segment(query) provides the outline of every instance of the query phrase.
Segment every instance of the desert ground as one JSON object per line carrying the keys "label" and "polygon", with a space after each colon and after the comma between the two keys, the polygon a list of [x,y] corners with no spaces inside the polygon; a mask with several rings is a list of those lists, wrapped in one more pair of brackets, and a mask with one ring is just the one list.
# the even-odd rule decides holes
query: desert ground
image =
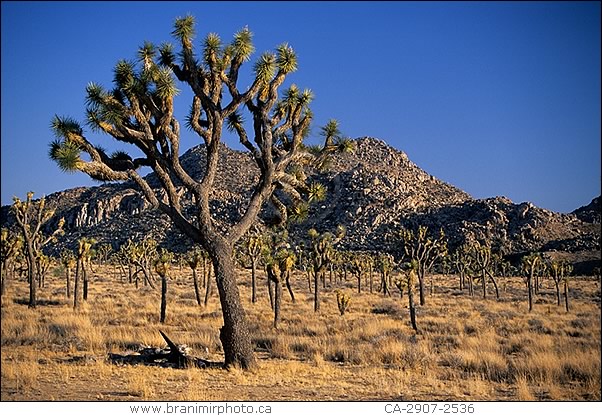
{"label": "desert ground", "polygon": [[[114,365],[107,358],[108,354],[137,350],[142,345],[166,347],[159,330],[165,331],[176,343],[189,345],[194,356],[216,361],[223,360],[219,338],[221,315],[216,291],[206,307],[196,305],[190,270],[176,267],[171,271],[166,324],[159,324],[160,290],[121,282],[119,274],[110,266],[97,266],[91,278],[88,301],[76,312],[65,296],[64,278],[59,268],[47,274],[45,287],[39,290],[39,306],[35,309],[27,308],[28,288],[26,281],[11,280],[1,302],[1,400],[89,401],[104,400],[234,401],[339,400],[502,401],[555,400],[600,400],[601,325],[599,277],[572,277],[570,290],[571,312],[556,304],[553,280],[546,279],[529,314],[524,281],[519,277],[499,278],[500,300],[491,291],[486,299],[459,289],[457,276],[436,275],[425,306],[417,306],[418,334],[409,325],[407,298],[394,291],[390,298],[379,293],[357,292],[355,280],[327,282],[319,313],[313,312],[313,295],[309,292],[305,275],[299,272],[292,278],[297,303],[293,303],[284,288],[280,328],[274,330],[264,273],[259,271],[258,302],[251,304],[250,271],[240,270],[239,286],[248,317],[259,363],[258,368],[249,372],[237,368],[179,369],[157,366]],[[339,314],[334,291],[337,287],[351,295],[351,304],[345,316]]]}

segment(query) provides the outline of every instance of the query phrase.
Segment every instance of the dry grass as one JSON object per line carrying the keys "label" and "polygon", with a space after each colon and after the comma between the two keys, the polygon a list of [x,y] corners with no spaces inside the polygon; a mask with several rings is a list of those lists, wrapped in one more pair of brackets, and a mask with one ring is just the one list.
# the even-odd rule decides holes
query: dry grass
{"label": "dry grass", "polygon": [[[427,306],[418,307],[418,335],[410,328],[406,298],[383,298],[379,293],[352,294],[352,307],[344,317],[338,313],[333,286],[322,292],[321,312],[315,315],[304,277],[295,279],[296,304],[291,303],[285,290],[279,330],[272,329],[272,317],[264,282],[260,274],[258,302],[251,305],[247,271],[241,272],[240,291],[248,314],[259,367],[250,373],[239,369],[179,370],[145,366],[114,366],[105,360],[109,352],[123,353],[143,345],[164,346],[159,330],[165,330],[175,341],[191,346],[195,355],[217,361],[224,359],[218,333],[222,324],[218,298],[214,295],[206,308],[195,304],[190,277],[184,272],[171,281],[166,324],[159,324],[159,291],[121,283],[111,274],[96,270],[101,277],[91,282],[90,301],[75,313],[62,295],[62,279],[48,276],[48,287],[39,292],[44,304],[32,311],[22,304],[28,289],[23,281],[12,281],[2,303],[1,345],[2,349],[2,400],[177,400],[190,401],[254,400],[600,400],[600,285],[596,280],[576,279],[571,313],[555,306],[552,286],[544,286],[532,312],[528,313],[521,279],[501,281],[506,289],[500,300],[472,298],[457,289],[456,279],[437,276],[435,296],[427,296]],[[350,280],[344,288],[352,292],[355,282]]]}

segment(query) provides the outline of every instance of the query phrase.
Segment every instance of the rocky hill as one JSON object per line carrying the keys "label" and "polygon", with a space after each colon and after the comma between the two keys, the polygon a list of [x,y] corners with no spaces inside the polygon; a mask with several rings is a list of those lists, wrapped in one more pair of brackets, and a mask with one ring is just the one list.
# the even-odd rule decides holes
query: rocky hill
{"label": "rocky hill", "polygon": [[[389,146],[383,141],[368,137],[355,140],[355,152],[343,154],[333,160],[327,172],[311,172],[310,179],[324,183],[328,190],[327,200],[311,206],[308,220],[291,228],[291,236],[298,240],[305,239],[308,229],[314,227],[321,231],[334,230],[340,223],[349,230],[342,244],[345,249],[396,251],[397,244],[393,235],[403,227],[426,225],[435,231],[442,227],[450,240],[451,248],[474,236],[487,235],[497,241],[509,255],[520,255],[530,251],[561,252],[576,263],[585,262],[584,271],[600,265],[600,211],[599,198],[570,214],[560,214],[536,207],[529,203],[515,204],[504,197],[476,200],[463,191],[432,176],[411,162],[406,154]],[[67,233],[54,248],[73,246],[78,238],[85,235],[118,246],[130,238],[136,240],[150,235],[172,249],[183,250],[189,244],[162,214],[151,210],[140,193],[128,183],[73,189],[49,195],[47,203],[57,209],[56,217],[65,217]],[[249,154],[224,147],[221,156],[212,205],[214,217],[219,221],[230,222],[240,216],[246,199],[258,174]],[[205,152],[203,146],[196,146],[181,156],[182,165],[194,177],[201,178]],[[2,207],[1,223],[10,225],[12,221],[7,207]],[[265,208],[261,218],[269,220],[271,209]],[[151,174],[147,179],[157,185]]]}

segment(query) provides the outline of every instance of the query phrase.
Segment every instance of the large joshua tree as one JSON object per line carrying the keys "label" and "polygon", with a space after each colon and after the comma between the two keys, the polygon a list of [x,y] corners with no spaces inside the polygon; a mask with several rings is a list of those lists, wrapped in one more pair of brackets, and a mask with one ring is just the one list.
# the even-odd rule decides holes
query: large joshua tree
{"label": "large joshua tree", "polygon": [[[251,227],[266,200],[272,201],[281,215],[287,215],[283,200],[297,201],[311,192],[309,186],[293,174],[296,167],[305,163],[312,157],[301,144],[313,117],[308,107],[313,95],[309,90],[302,91],[292,84],[284,93],[279,92],[288,74],[297,69],[297,56],[288,44],[279,45],[275,51],[262,54],[254,65],[254,76],[248,89],[240,90],[238,85],[239,71],[254,51],[251,32],[246,28],[235,34],[232,42],[226,45],[213,32],[205,37],[201,53],[197,53],[193,44],[195,23],[192,16],[176,19],[173,32],[179,52],[169,42],[157,47],[147,42],[139,49],[137,62],[121,60],[114,69],[114,88],[109,90],[93,82],[87,86],[87,119],[90,129],[108,134],[118,141],[132,145],[141,151],[142,156],[134,158],[122,151],[109,155],[101,148],[91,144],[79,123],[71,118],[55,116],[52,125],[58,139],[51,144],[50,155],[63,170],[84,172],[94,179],[105,181],[132,181],[139,187],[150,204],[168,216],[179,229],[208,252],[213,263],[224,321],[220,336],[225,356],[225,366],[237,364],[244,368],[252,368],[256,363],[245,313],[240,300],[232,254],[232,247]],[[228,226],[218,225],[212,216],[210,205],[218,164],[224,126],[237,135],[241,142],[250,152],[259,170],[258,179],[239,217]],[[185,125],[204,142],[206,153],[202,178],[195,180],[179,161],[181,130],[180,123],[174,115],[174,97],[178,94],[177,82],[192,91],[191,109]],[[154,171],[166,198],[159,197],[159,189],[152,188],[136,170],[142,166],[148,166]],[[193,200],[194,209],[182,209],[183,197]],[[249,132],[243,118],[243,111],[250,115]],[[283,191],[293,197],[283,199]]]}

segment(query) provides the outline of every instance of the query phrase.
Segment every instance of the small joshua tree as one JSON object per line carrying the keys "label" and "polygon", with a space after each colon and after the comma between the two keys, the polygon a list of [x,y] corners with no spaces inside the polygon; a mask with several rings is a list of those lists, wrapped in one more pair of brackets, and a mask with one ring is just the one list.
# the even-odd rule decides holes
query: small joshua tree
{"label": "small joshua tree", "polygon": [[376,262],[378,269],[381,274],[381,290],[384,295],[391,295],[390,290],[390,275],[393,269],[394,265],[394,259],[392,255],[387,253],[382,253],[378,255]]}
{"label": "small joshua tree", "polygon": [[45,277],[49,269],[52,264],[52,258],[44,254],[40,254],[36,259],[36,264],[38,283],[38,288],[45,287]]}
{"label": "small joshua tree", "polygon": [[419,267],[418,263],[415,260],[408,263],[401,264],[402,274],[401,278],[397,284],[396,282],[397,287],[402,291],[403,287],[407,289],[408,297],[408,303],[410,315],[410,322],[413,329],[418,333],[418,329],[416,319],[416,312],[414,298],[414,293],[417,277],[417,270]]}
{"label": "small joshua tree", "polygon": [[157,256],[157,241],[151,238],[146,238],[139,242],[133,242],[129,240],[125,245],[124,250],[129,262],[136,267],[132,277],[138,288],[139,273],[142,273],[144,277],[144,283],[154,289],[155,287],[151,275],[151,268]]}
{"label": "small joshua tree", "polygon": [[345,293],[340,290],[336,290],[336,296],[338,308],[341,316],[344,316],[349,307],[351,299],[350,295]]}
{"label": "small joshua tree", "polygon": [[171,262],[173,259],[173,254],[165,249],[161,249],[155,262],[155,270],[161,279],[161,292],[160,315],[160,323],[164,323],[166,318],[167,291],[168,287],[168,274]]}
{"label": "small joshua tree", "polygon": [[420,226],[415,231],[404,229],[400,233],[402,241],[405,260],[409,262],[415,261],[417,267],[416,271],[419,283],[420,305],[425,305],[424,287],[425,277],[430,271],[437,260],[447,255],[447,244],[445,234],[441,228],[438,237],[432,238],[428,236],[428,228],[424,226]]}
{"label": "small joshua tree", "polygon": [[251,269],[252,291],[252,303],[256,303],[256,272],[258,261],[260,260],[262,252],[264,248],[264,242],[258,230],[254,229],[250,234],[245,242],[244,246],[246,255],[248,256],[251,262]]}
{"label": "small joshua tree", "polygon": [[404,275],[396,277],[393,281],[393,284],[396,286],[400,293],[400,298],[403,298],[404,292],[408,287],[407,283],[407,279]]}
{"label": "small joshua tree", "polygon": [[105,265],[109,257],[113,250],[111,245],[109,244],[102,244],[96,248],[96,255],[98,259],[99,262],[103,265]]}
{"label": "small joshua tree", "polygon": [[472,267],[476,275],[478,275],[481,283],[483,298],[487,298],[486,282],[488,279],[493,283],[498,300],[499,298],[499,292],[496,280],[494,276],[493,269],[495,257],[490,246],[487,242],[483,243],[475,241],[469,245],[469,255],[471,256],[472,262],[471,260]]}
{"label": "small joshua tree", "polygon": [[360,253],[353,253],[351,257],[351,271],[357,280],[357,290],[359,295],[361,292],[361,281],[363,276],[368,270],[367,263],[365,259],[365,256]]}
{"label": "small joshua tree", "polygon": [[533,295],[533,281],[534,277],[538,271],[537,268],[541,260],[540,254],[536,253],[532,253],[524,258],[523,256],[522,263],[522,271],[527,287],[529,309],[529,313],[533,308],[533,303],[532,299]]}
{"label": "small joshua tree", "polygon": [[308,233],[311,240],[311,249],[310,253],[314,277],[314,312],[318,312],[320,308],[319,289],[319,278],[324,277],[323,274],[327,266],[332,260],[333,250],[333,246],[342,240],[345,234],[345,228],[342,226],[338,226],[336,236],[329,232],[326,232],[320,235],[315,229],[311,229]]}
{"label": "small joshua tree", "polygon": [[71,273],[74,269],[76,265],[76,258],[73,252],[66,249],[61,252],[60,257],[60,261],[65,273],[66,291],[66,295],[69,300],[71,297]]}
{"label": "small joshua tree", "polygon": [[18,198],[14,196],[12,208],[19,228],[23,237],[25,251],[26,253],[27,267],[29,286],[29,308],[35,308],[37,303],[36,292],[36,274],[40,275],[36,270],[38,260],[37,259],[42,253],[42,248],[50,242],[54,240],[56,236],[63,233],[64,218],[60,219],[56,228],[49,236],[44,236],[42,232],[42,226],[48,222],[54,215],[54,210],[48,209],[45,204],[45,197],[35,202],[33,199],[34,192],[29,192],[25,201],[22,201]]}
{"label": "small joshua tree", "polygon": [[199,306],[202,304],[201,300],[199,284],[198,280],[197,271],[198,267],[203,259],[203,255],[202,250],[198,247],[196,247],[187,253],[186,257],[186,262],[192,271],[193,284],[194,288],[196,301]]}
{"label": "small joshua tree", "polygon": [[1,233],[0,253],[1,265],[1,280],[0,291],[1,295],[4,295],[6,287],[6,282],[7,280],[14,261],[21,250],[23,246],[23,238],[11,232],[6,228],[2,228]]}
{"label": "small joshua tree", "polygon": [[286,281],[293,303],[294,297],[289,281],[291,271],[294,267],[297,260],[296,255],[287,242],[288,236],[286,231],[276,232],[271,233],[270,244],[263,251],[267,274],[268,278],[273,282],[275,287],[274,294],[274,318],[273,327],[278,329],[278,324],[280,320],[280,315],[282,295],[282,284]]}
{"label": "small joshua tree", "polygon": [[451,258],[453,266],[459,277],[459,286],[461,291],[465,288],[466,280],[470,281],[469,282],[469,295],[472,296],[473,295],[472,284],[472,279],[469,275],[472,267],[472,258],[470,254],[470,249],[468,244],[464,244],[456,248]]}
{"label": "small joshua tree", "polygon": [[79,285],[80,273],[82,277],[83,289],[83,299],[87,301],[88,287],[88,279],[86,266],[89,260],[92,247],[96,242],[94,239],[85,237],[78,240],[76,271],[74,281],[74,297],[73,310],[77,309],[79,304]]}

